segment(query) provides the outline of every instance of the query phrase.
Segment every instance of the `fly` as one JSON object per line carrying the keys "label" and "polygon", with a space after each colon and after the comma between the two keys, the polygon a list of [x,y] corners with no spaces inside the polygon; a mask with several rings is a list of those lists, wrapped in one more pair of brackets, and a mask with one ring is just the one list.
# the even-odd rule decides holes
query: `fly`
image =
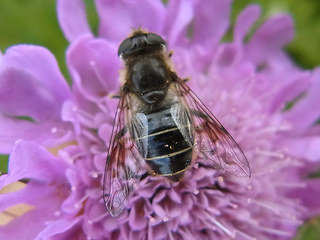
{"label": "fly", "polygon": [[104,176],[103,197],[106,207],[112,216],[118,216],[125,206],[126,199],[133,190],[134,184],[139,181],[142,175],[148,174],[156,176],[163,176],[173,181],[180,181],[184,175],[193,162],[192,156],[195,151],[200,157],[201,164],[217,169],[221,169],[230,174],[237,176],[251,176],[249,164],[243,152],[231,136],[216,118],[191,90],[184,81],[180,79],[172,68],[170,61],[171,54],[166,50],[166,42],[157,34],[136,30],[132,35],[121,43],[118,50],[118,54],[125,64],[124,84],[121,89],[119,102],[109,147],[107,161]]}

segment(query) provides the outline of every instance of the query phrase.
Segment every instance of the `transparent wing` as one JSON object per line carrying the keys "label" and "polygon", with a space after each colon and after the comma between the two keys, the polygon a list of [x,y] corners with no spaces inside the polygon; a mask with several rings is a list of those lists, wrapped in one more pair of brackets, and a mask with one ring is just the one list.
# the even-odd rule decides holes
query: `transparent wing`
{"label": "transparent wing", "polygon": [[134,123],[131,123],[132,116],[129,104],[131,100],[129,95],[122,94],[118,106],[109,147],[107,161],[104,174],[103,191],[103,198],[107,209],[112,216],[118,216],[126,206],[126,201],[129,195],[133,190],[134,184],[140,180],[140,178],[144,171],[143,164],[143,159],[135,144],[134,140],[130,134],[130,127],[134,127]]}
{"label": "transparent wing", "polygon": [[195,135],[195,144],[197,149],[201,155],[201,157],[205,163],[210,165],[215,168],[219,168],[235,176],[250,176],[251,174],[250,166],[246,157],[236,142],[223,126],[198,98],[195,94],[182,80],[177,77],[175,85],[177,91],[183,98],[186,103],[185,106],[188,106],[194,127]]}

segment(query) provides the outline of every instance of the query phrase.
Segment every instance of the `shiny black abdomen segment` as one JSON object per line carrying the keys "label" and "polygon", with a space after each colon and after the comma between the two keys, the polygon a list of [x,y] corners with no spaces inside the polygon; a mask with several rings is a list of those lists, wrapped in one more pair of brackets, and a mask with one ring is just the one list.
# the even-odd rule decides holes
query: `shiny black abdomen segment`
{"label": "shiny black abdomen segment", "polygon": [[185,170],[191,163],[192,153],[192,149],[190,148],[186,151],[173,156],[154,159],[155,160],[147,160],[147,163],[152,170],[153,170],[156,175],[167,175],[165,176],[173,175]]}
{"label": "shiny black abdomen segment", "polygon": [[148,151],[146,161],[147,163],[156,175],[164,175],[168,176],[177,174],[183,171],[191,164],[192,152],[192,146],[187,143],[178,127],[174,121],[172,117],[170,112],[170,108],[166,108],[158,111],[151,114],[146,114],[148,121]]}

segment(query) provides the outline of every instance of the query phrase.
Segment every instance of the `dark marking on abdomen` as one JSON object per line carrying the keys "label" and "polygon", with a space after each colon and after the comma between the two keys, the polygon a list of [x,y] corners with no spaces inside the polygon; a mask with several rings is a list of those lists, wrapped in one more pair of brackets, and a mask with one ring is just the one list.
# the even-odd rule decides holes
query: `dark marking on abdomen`
{"label": "dark marking on abdomen", "polygon": [[154,175],[168,176],[179,175],[178,180],[182,177],[182,174],[191,163],[192,153],[192,146],[190,146],[184,138],[178,127],[174,121],[172,117],[170,112],[170,108],[162,110],[155,113],[147,114],[146,115],[148,119],[148,150],[146,159],[145,159],[150,168],[151,168]]}

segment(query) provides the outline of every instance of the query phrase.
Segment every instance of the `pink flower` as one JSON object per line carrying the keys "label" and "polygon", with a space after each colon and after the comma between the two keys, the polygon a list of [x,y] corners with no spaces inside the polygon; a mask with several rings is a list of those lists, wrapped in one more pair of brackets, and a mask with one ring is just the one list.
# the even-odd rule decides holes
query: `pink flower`
{"label": "pink flower", "polygon": [[[244,39],[252,25],[259,16],[259,8],[252,4],[240,14],[233,29],[234,41],[226,43],[219,42],[229,27],[230,1],[223,0],[205,1],[169,1],[167,6],[160,1],[129,1],[97,0],[96,5],[100,21],[98,37],[94,36],[86,20],[84,4],[81,0],[59,0],[58,5],[58,15],[61,26],[70,43],[66,58],[73,85],[70,89],[62,76],[52,55],[43,47],[22,45],[12,47],[1,57],[0,86],[0,149],[2,154],[10,153],[9,172],[0,178],[0,189],[24,178],[28,183],[20,190],[3,194],[0,198],[0,209],[5,216],[12,206],[22,204],[27,210],[21,215],[10,218],[0,228],[0,239],[240,239],[289,239],[306,217],[320,213],[318,180],[306,177],[319,166],[320,152],[318,146],[320,141],[318,120],[320,115],[320,70],[306,71],[298,69],[282,49],[293,37],[292,19],[286,15],[275,16],[266,21],[246,43]],[[120,89],[119,74],[121,63],[117,56],[118,45],[132,30],[140,26],[163,37],[168,43],[168,49],[175,51],[172,59],[179,77],[192,77],[188,84],[235,138],[245,153],[250,163],[252,174],[251,178],[232,177],[216,170],[199,167],[188,170],[183,180],[177,183],[171,183],[160,177],[148,177],[141,181],[129,200],[129,204],[117,219],[110,216],[102,202],[102,179],[117,101],[108,97]],[[293,101],[293,106],[285,107]]]}

